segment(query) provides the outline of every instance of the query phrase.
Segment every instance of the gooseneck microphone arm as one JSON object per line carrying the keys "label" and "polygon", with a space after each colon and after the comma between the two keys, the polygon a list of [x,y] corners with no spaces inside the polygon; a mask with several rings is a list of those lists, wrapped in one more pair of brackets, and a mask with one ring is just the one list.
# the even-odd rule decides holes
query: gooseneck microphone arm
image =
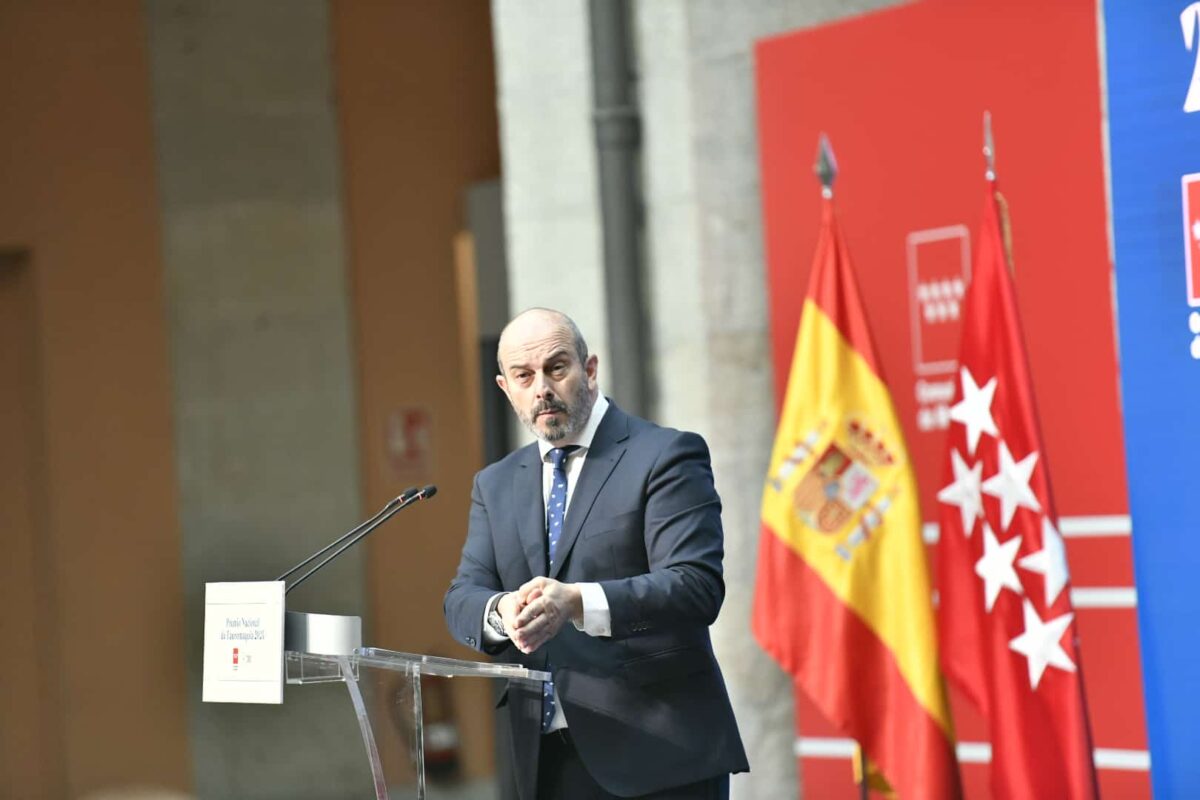
{"label": "gooseneck microphone arm", "polygon": [[285,579],[313,561],[344,542],[378,519],[387,512],[406,503],[411,496],[419,491],[417,487],[410,487],[403,491],[401,495],[391,500],[378,513],[356,526],[345,534],[308,557],[277,577],[274,581],[280,581]]}
{"label": "gooseneck microphone arm", "polygon": [[413,489],[407,490],[398,497],[389,502],[380,512],[321,550],[315,553],[275,580],[281,580],[332,549],[332,552],[285,589],[285,595],[364,538],[394,515],[408,506],[420,500],[431,498],[438,491],[435,485],[429,485],[417,490]]}

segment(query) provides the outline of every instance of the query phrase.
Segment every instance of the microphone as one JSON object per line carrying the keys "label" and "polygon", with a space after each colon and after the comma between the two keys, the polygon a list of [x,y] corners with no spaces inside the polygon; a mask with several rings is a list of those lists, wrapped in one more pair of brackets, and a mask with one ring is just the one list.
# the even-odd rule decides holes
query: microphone
{"label": "microphone", "polygon": [[282,580],[331,550],[334,551],[285,589],[285,595],[360,541],[398,512],[417,501],[433,497],[437,491],[437,487],[431,484],[421,488],[411,487],[389,502],[376,514],[276,578],[277,581]]}
{"label": "microphone", "polygon": [[416,487],[408,487],[400,495],[392,500],[378,513],[360,524],[322,549],[314,553],[279,576],[274,580],[279,581],[284,579],[306,565],[356,534],[379,517],[396,506],[404,503],[413,495],[421,491]]}

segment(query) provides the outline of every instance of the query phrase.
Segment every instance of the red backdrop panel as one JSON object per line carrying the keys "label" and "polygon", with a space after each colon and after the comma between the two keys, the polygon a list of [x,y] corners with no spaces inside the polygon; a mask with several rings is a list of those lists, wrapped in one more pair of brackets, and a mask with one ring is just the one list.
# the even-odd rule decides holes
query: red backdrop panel
{"label": "red backdrop panel", "polygon": [[[771,332],[778,404],[782,399],[818,228],[820,196],[812,167],[819,132],[828,132],[839,162],[836,201],[881,359],[916,465],[925,520],[933,521],[942,468],[944,431],[955,372],[959,302],[969,278],[983,182],[982,115],[992,111],[1000,185],[1011,208],[1017,290],[1058,512],[1077,533],[1105,535],[1067,538],[1075,589],[1132,588],[1125,485],[1107,235],[1096,18],[1093,0],[928,0],[762,41],[755,50]],[[1097,747],[1146,750],[1134,612],[1119,595],[1079,609],[1085,678]],[[846,761],[804,757],[803,770],[810,797],[854,797]],[[1149,797],[1148,772],[1103,768],[1100,783],[1120,796]],[[984,724],[955,698],[960,741],[986,742]],[[835,736],[813,708],[800,700],[797,713],[802,737]],[[963,773],[970,797],[987,797],[986,766],[966,765]]]}

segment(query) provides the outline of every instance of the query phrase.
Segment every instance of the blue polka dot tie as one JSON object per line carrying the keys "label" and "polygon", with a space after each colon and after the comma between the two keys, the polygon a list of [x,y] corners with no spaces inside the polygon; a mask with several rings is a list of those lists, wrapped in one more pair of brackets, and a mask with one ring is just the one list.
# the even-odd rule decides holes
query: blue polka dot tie
{"label": "blue polka dot tie", "polygon": [[[567,478],[565,466],[568,456],[576,447],[552,448],[548,453],[553,470],[551,489],[547,506],[547,550],[549,566],[552,571],[555,565],[556,549],[563,530],[567,493]],[[543,733],[547,732],[554,715],[554,685],[552,680],[543,683],[543,712],[541,727]],[[545,669],[551,670],[548,662]]]}

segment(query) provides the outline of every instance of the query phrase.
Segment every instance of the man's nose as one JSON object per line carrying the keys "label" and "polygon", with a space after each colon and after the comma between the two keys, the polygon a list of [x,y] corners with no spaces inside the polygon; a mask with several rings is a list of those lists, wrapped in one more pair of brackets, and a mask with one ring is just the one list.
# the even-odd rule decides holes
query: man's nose
{"label": "man's nose", "polygon": [[550,384],[544,372],[539,371],[535,373],[534,380],[535,395],[540,400],[544,399],[548,395],[553,395]]}

